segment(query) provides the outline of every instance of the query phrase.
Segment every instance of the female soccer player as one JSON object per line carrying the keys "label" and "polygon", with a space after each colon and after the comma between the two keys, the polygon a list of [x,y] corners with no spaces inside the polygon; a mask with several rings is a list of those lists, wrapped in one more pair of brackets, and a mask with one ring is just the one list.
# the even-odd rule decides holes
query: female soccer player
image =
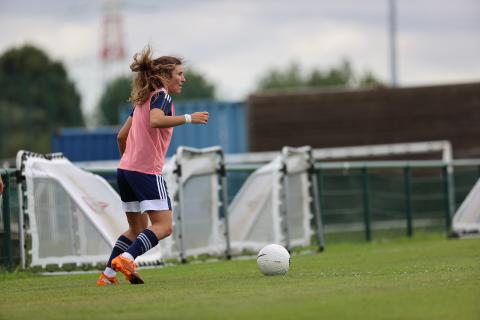
{"label": "female soccer player", "polygon": [[[209,117],[208,112],[198,112],[177,116],[175,114],[171,93],[180,93],[185,82],[184,69],[180,58],[169,56],[162,56],[153,60],[151,56],[151,50],[148,46],[140,53],[135,54],[130,69],[135,72],[130,100],[134,104],[134,109],[119,132],[117,138],[119,150],[122,155],[117,173],[117,179],[120,195],[130,228],[120,236],[115,244],[106,268],[97,281],[97,285],[106,285],[117,284],[116,271],[122,272],[131,284],[144,284],[143,280],[137,271],[134,259],[157,245],[158,241],[172,234],[172,208],[165,181],[161,174],[165,158],[174,127],[185,123],[206,124]],[[152,224],[147,228],[149,218]]]}

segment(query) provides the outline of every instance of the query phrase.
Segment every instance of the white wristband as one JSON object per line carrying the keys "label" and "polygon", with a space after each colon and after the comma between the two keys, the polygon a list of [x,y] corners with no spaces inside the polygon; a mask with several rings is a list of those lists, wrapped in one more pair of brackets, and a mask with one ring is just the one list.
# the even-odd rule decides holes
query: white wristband
{"label": "white wristband", "polygon": [[191,123],[192,121],[191,115],[190,114],[186,114],[184,115],[185,119],[185,123]]}

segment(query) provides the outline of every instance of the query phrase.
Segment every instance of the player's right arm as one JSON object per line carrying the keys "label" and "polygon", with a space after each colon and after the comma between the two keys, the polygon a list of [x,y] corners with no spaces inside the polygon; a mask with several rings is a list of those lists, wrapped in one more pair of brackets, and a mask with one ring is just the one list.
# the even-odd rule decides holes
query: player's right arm
{"label": "player's right arm", "polygon": [[121,156],[124,152],[126,148],[126,143],[127,139],[132,123],[132,116],[129,116],[117,135],[117,143],[119,150]]}

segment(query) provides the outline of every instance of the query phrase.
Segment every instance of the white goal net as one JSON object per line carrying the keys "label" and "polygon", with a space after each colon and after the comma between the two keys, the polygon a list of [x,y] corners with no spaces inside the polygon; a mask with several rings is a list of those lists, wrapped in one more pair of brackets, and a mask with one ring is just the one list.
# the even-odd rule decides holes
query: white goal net
{"label": "white goal net", "polygon": [[455,235],[460,236],[475,234],[480,234],[480,178],[476,183],[463,202],[456,212],[453,218],[452,229]]}
{"label": "white goal net", "polygon": [[22,239],[31,239],[27,244],[28,251],[22,253],[22,265],[45,267],[49,264],[63,265],[69,263],[81,264],[86,263],[92,264],[106,262],[113,246],[118,236],[127,229],[127,225],[118,195],[103,178],[82,170],[60,155],[45,156],[29,152],[20,151],[17,156],[17,167],[25,178],[23,188],[23,192],[19,192],[20,203],[23,204],[26,221],[26,234],[22,234]]}
{"label": "white goal net", "polygon": [[229,207],[229,220],[231,247],[236,252],[244,250],[258,250],[267,244],[272,243],[282,244],[288,248],[292,246],[311,245],[312,227],[312,218],[316,221],[319,244],[323,248],[323,239],[319,209],[318,205],[312,201],[316,198],[313,174],[312,150],[308,147],[298,149],[285,147],[279,155],[269,163],[253,172],[242,186]]}
{"label": "white goal net", "polygon": [[227,209],[227,191],[224,162],[224,156],[221,147],[213,147],[202,149],[179,147],[174,157],[172,170],[167,177],[170,195],[173,201],[174,215],[174,230],[172,235],[160,243],[168,257],[179,257],[181,261],[185,261],[188,256],[196,256],[204,254],[229,257],[229,245],[226,225]]}

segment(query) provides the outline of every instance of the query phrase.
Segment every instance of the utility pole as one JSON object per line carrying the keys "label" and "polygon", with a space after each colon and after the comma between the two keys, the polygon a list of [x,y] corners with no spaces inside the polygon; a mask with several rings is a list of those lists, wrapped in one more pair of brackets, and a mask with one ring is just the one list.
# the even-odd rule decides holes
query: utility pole
{"label": "utility pole", "polygon": [[396,36],[397,30],[396,32],[397,25],[396,27],[397,22],[396,15],[396,0],[388,0],[389,4],[389,33],[390,55],[390,60],[389,58],[390,66],[390,83],[391,87],[396,87],[398,83],[397,80],[397,55]]}

